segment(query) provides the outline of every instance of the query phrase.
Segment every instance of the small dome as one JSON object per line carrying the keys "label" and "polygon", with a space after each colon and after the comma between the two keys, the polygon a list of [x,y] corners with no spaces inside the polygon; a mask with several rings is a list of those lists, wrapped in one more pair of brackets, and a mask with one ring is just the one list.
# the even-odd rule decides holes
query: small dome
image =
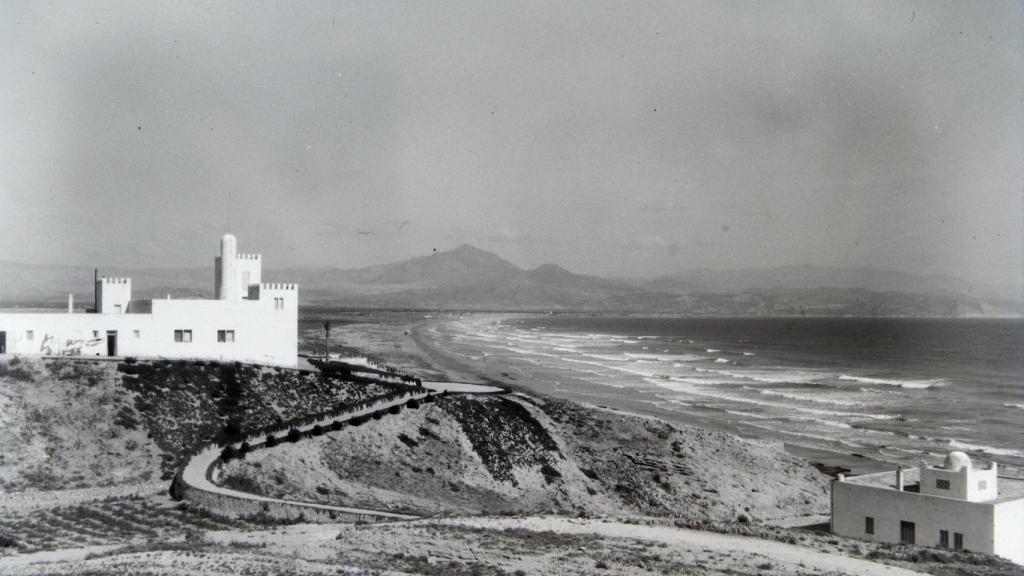
{"label": "small dome", "polygon": [[951,471],[958,471],[962,469],[972,469],[972,462],[968,455],[960,451],[952,451],[947,456],[944,462],[944,469]]}

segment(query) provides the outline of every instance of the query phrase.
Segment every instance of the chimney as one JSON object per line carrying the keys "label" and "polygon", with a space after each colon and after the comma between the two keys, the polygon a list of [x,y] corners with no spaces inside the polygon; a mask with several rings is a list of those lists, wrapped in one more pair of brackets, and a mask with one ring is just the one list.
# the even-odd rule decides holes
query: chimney
{"label": "chimney", "polygon": [[903,471],[902,466],[898,466],[896,473],[896,488],[899,492],[904,490],[904,475]]}
{"label": "chimney", "polygon": [[69,293],[68,296],[68,313],[71,314],[73,313],[74,300],[74,296],[73,293]]}

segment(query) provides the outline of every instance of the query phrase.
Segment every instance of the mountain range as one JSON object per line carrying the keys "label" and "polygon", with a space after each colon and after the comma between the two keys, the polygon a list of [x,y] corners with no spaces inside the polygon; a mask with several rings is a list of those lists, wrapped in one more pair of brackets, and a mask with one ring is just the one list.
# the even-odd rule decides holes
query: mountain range
{"label": "mountain range", "polygon": [[[929,317],[1022,316],[1021,295],[1009,289],[977,285],[953,277],[868,269],[814,266],[793,266],[746,270],[692,270],[646,279],[617,279],[575,274],[553,263],[525,270],[492,253],[464,244],[457,248],[399,262],[354,269],[307,267],[264,270],[264,280],[298,282],[302,303],[343,307],[523,311],[558,311],[745,316],[809,315],[814,316],[910,316]],[[81,306],[91,302],[93,269],[84,267],[35,265],[0,261],[0,303],[45,306],[64,301],[68,292],[74,292]],[[104,276],[131,276],[135,297],[212,297],[212,266],[208,268],[102,269]]]}

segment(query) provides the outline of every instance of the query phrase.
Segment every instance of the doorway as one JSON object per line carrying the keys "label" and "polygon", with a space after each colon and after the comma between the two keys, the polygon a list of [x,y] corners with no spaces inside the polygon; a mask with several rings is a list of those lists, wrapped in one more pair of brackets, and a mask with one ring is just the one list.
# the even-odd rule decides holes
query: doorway
{"label": "doorway", "polygon": [[900,539],[901,543],[911,544],[915,544],[915,522],[900,521]]}
{"label": "doorway", "polygon": [[106,331],[107,349],[107,356],[117,356],[117,331]]}
{"label": "doorway", "polygon": [[0,331],[0,354],[6,354],[6,331]]}

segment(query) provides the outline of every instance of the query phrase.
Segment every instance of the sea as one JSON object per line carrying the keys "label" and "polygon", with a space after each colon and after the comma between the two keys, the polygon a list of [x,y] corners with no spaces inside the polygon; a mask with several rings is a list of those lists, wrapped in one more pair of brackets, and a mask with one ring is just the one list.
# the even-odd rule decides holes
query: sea
{"label": "sea", "polygon": [[915,466],[923,459],[932,464],[954,449],[966,452],[975,459],[1024,466],[1024,321],[987,319],[659,318],[558,315],[537,317],[469,316],[425,325],[425,336],[456,360],[490,375],[539,391],[585,400],[593,404],[648,413],[674,421],[722,428],[743,436],[775,440],[788,444]]}

